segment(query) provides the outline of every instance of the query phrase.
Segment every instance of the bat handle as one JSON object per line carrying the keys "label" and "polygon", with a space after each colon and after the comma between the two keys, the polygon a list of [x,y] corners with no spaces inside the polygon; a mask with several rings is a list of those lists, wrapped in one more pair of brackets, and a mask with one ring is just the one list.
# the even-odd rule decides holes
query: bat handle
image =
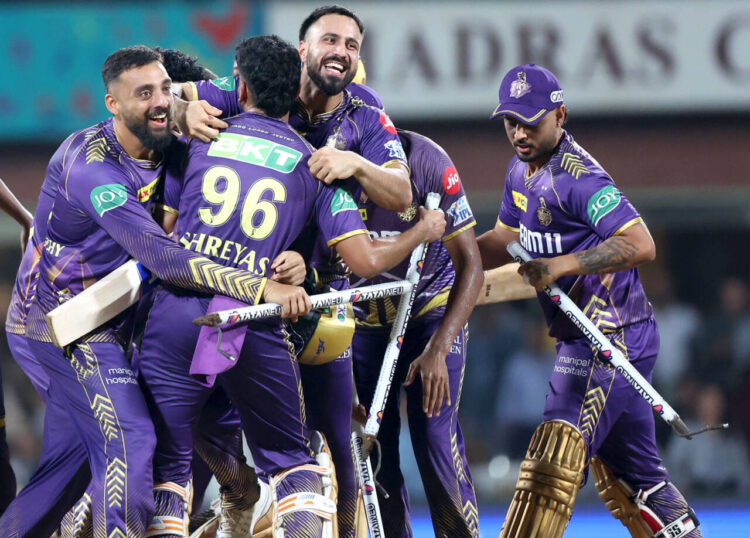
{"label": "bat handle", "polygon": [[436,192],[431,192],[426,195],[425,205],[426,209],[433,210],[437,208],[439,204],[440,200],[440,195]]}
{"label": "bat handle", "polygon": [[532,260],[532,259],[528,252],[516,241],[512,241],[507,245],[506,249],[516,261],[523,265],[523,264]]}

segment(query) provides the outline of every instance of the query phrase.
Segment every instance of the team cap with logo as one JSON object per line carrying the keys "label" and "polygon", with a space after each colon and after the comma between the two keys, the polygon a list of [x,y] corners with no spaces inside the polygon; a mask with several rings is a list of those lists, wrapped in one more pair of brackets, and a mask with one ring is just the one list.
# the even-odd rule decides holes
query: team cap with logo
{"label": "team cap with logo", "polygon": [[555,75],[544,68],[531,63],[518,66],[510,70],[502,80],[499,90],[499,103],[491,115],[491,119],[500,116],[510,116],[527,125],[536,125],[550,111],[561,106],[563,102],[563,91]]}

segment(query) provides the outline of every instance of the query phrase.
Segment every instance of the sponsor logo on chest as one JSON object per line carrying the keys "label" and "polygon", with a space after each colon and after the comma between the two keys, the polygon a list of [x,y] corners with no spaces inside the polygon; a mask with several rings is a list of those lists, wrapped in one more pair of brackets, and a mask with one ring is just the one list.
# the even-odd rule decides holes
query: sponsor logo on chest
{"label": "sponsor logo on chest", "polygon": [[539,232],[528,229],[523,223],[520,223],[520,241],[522,245],[527,251],[539,254],[563,254],[562,243],[562,237],[560,233],[546,232]]}

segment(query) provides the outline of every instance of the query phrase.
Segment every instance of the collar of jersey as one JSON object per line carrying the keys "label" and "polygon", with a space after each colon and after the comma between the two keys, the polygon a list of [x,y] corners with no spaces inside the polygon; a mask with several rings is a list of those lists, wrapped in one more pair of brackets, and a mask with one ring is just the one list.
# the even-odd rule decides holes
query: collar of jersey
{"label": "collar of jersey", "polygon": [[340,103],[330,111],[324,112],[311,117],[305,108],[303,103],[298,98],[296,102],[297,106],[297,115],[301,117],[304,121],[310,125],[313,125],[327,122],[337,113],[348,105],[351,100],[351,93],[346,89],[344,89],[342,99]]}
{"label": "collar of jersey", "polygon": [[131,156],[127,153],[121,145],[114,130],[113,122],[111,120],[104,130],[105,136],[119,154],[121,163],[124,160],[129,161],[140,168],[147,169],[155,169],[162,165],[164,158],[164,152],[159,152],[159,157],[157,161],[153,161],[146,159],[138,159]]}

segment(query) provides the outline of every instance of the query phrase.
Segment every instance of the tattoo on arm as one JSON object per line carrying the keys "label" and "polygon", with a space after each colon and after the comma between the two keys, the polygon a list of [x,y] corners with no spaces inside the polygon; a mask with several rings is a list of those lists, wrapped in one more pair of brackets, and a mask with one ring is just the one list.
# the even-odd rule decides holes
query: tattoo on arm
{"label": "tattoo on arm", "polygon": [[586,274],[590,274],[612,272],[620,271],[629,268],[632,260],[638,251],[637,246],[621,237],[612,237],[596,247],[581,252],[575,253],[575,257],[583,268]]}
{"label": "tattoo on arm", "polygon": [[537,282],[544,277],[549,276],[549,269],[546,263],[541,262],[538,260],[534,260],[525,264],[526,272],[530,282]]}

